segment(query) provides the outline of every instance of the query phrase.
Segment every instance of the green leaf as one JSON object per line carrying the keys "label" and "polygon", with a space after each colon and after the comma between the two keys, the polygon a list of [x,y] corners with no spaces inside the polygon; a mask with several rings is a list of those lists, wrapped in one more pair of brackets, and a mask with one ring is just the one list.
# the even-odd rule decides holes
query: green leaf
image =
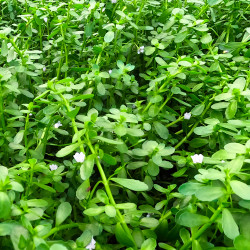
{"label": "green leaf", "polygon": [[208,0],[208,5],[213,6],[217,5],[218,4],[224,0]]}
{"label": "green leaf", "polygon": [[153,54],[156,49],[157,48],[153,47],[149,46],[150,47],[146,47],[145,50],[145,55],[149,55]]}
{"label": "green leaf", "polygon": [[229,238],[233,240],[234,239],[239,235],[239,230],[237,224],[236,224],[234,219],[232,215],[228,209],[224,208],[222,212],[222,227],[226,236]]}
{"label": "green leaf", "polygon": [[100,72],[99,75],[101,78],[110,78],[110,77],[109,73],[105,72]]}
{"label": "green leaf", "polygon": [[119,204],[116,204],[116,207],[119,209],[129,210],[130,209],[135,209],[136,208],[136,204],[134,203],[123,203]]}
{"label": "green leaf", "polygon": [[30,207],[44,207],[48,206],[48,202],[46,200],[40,199],[31,199],[27,201],[27,205]]}
{"label": "green leaf", "polygon": [[248,200],[250,200],[250,186],[249,186],[246,184],[240,181],[234,180],[230,182],[230,184],[234,193],[243,199]]}
{"label": "green leaf", "polygon": [[121,141],[117,141],[103,137],[99,136],[96,136],[95,139],[97,139],[107,143],[110,144],[122,145],[124,143]]}
{"label": "green leaf", "polygon": [[163,139],[167,139],[169,135],[169,131],[168,131],[167,127],[166,127],[162,124],[159,122],[154,122],[153,124],[156,131],[159,136]]}
{"label": "green leaf", "polygon": [[165,243],[160,243],[158,244],[160,248],[167,250],[175,250],[177,249]]}
{"label": "green leaf", "polygon": [[201,37],[201,41],[203,44],[207,44],[211,42],[212,40],[212,36],[208,33],[206,34]]}
{"label": "green leaf", "polygon": [[95,155],[91,154],[92,155],[88,155],[84,161],[80,168],[80,175],[82,179],[83,180],[88,180],[91,175],[92,174],[95,160]]}
{"label": "green leaf", "polygon": [[98,93],[101,95],[105,95],[106,90],[104,84],[103,85],[100,81],[100,83],[98,83],[97,88]]}
{"label": "green leaf", "polygon": [[5,167],[0,165],[0,180],[1,182],[5,182],[6,177],[8,176],[8,168]]}
{"label": "green leaf", "polygon": [[63,157],[71,153],[76,149],[78,148],[79,144],[77,143],[73,144],[72,144],[63,148],[56,153],[56,157]]}
{"label": "green leaf", "polygon": [[32,183],[47,191],[52,193],[56,193],[56,190],[53,188],[49,186],[45,185],[41,183],[35,182]]}
{"label": "green leaf", "polygon": [[78,113],[80,109],[80,107],[76,107],[76,108],[68,112],[67,113],[68,117],[72,119],[74,119]]}
{"label": "green leaf", "polygon": [[196,138],[192,139],[189,143],[189,145],[193,148],[198,148],[202,147],[210,142],[206,139],[200,138]]}
{"label": "green leaf", "polygon": [[225,191],[222,187],[218,187],[206,186],[204,187],[202,187],[195,192],[195,195],[199,200],[204,201],[212,201],[219,198],[224,195],[225,195]]}
{"label": "green leaf", "polygon": [[10,235],[11,231],[12,231],[16,224],[12,222],[9,223],[3,222],[1,223],[0,224],[0,236],[3,236]]}
{"label": "green leaf", "polygon": [[205,216],[197,214],[195,214],[188,212],[183,212],[179,217],[177,221],[178,224],[188,227],[193,228],[191,227],[196,227],[200,226],[209,222],[209,218]]}
{"label": "green leaf", "polygon": [[24,134],[24,130],[20,130],[16,135],[14,138],[14,142],[15,144],[19,144],[23,139]]}
{"label": "green leaf", "polygon": [[136,191],[144,191],[148,190],[148,185],[143,182],[136,180],[132,179],[120,178],[111,178],[111,180],[131,190]]}
{"label": "green leaf", "polygon": [[110,205],[106,205],[105,208],[105,213],[110,217],[115,217],[116,215],[116,210],[114,206]]}
{"label": "green leaf", "polygon": [[140,224],[141,226],[149,228],[155,228],[159,225],[159,221],[157,219],[149,217],[145,217],[141,219]]}
{"label": "green leaf", "polygon": [[235,249],[238,250],[250,250],[250,239],[243,236],[244,235],[239,235],[239,236],[235,238],[234,243]]}
{"label": "green leaf", "polygon": [[24,190],[23,186],[19,183],[15,181],[11,181],[10,183],[12,191],[13,190],[19,192],[23,192]]}
{"label": "green leaf", "polygon": [[75,96],[72,98],[70,99],[73,101],[78,100],[82,100],[89,99],[95,96],[93,95],[95,94],[85,94],[83,95]]}
{"label": "green leaf", "polygon": [[72,208],[70,203],[68,202],[64,202],[60,204],[57,210],[56,215],[56,226],[58,226],[64,222],[71,213],[72,212]]}
{"label": "green leaf", "polygon": [[50,250],[67,250],[69,249],[65,246],[61,244],[55,243],[57,244],[53,244],[50,248]]}
{"label": "green leaf", "polygon": [[191,182],[187,182],[189,183],[185,183],[180,186],[178,190],[180,193],[187,196],[187,195],[191,195],[195,194],[197,190],[199,190],[202,186],[203,188],[203,184]]}
{"label": "green leaf", "polygon": [[119,243],[128,247],[134,247],[133,239],[129,238],[132,237],[126,233],[120,223],[117,223],[115,229],[115,234],[116,238]]}
{"label": "green leaf", "polygon": [[5,57],[6,55],[7,57],[8,51],[7,40],[4,39],[2,42],[1,51],[1,55]]}
{"label": "green leaf", "polygon": [[141,250],[151,250],[156,249],[157,243],[155,239],[154,238],[150,238],[146,240],[145,240],[141,246]]}
{"label": "green leaf", "polygon": [[88,178],[87,180],[86,180],[77,188],[76,192],[76,196],[79,200],[83,200],[89,196],[90,194],[90,189],[89,191],[90,183]]}
{"label": "green leaf", "polygon": [[96,216],[104,212],[105,211],[105,207],[103,206],[98,206],[100,207],[89,208],[83,211],[85,212],[82,212],[88,216]]}
{"label": "green leaf", "polygon": [[85,33],[86,37],[90,37],[92,35],[93,23],[92,22],[88,22],[86,25],[85,29]]}
{"label": "green leaf", "polygon": [[59,106],[57,105],[51,105],[47,106],[47,107],[43,109],[43,113],[46,115],[52,115],[53,114],[58,110]]}
{"label": "green leaf", "polygon": [[184,32],[182,32],[178,33],[174,40],[175,43],[180,43],[185,40],[186,36],[187,38],[188,32],[186,31]]}
{"label": "green leaf", "polygon": [[10,214],[11,208],[11,202],[8,195],[4,192],[0,192],[0,217],[1,219],[6,217]]}
{"label": "green leaf", "polygon": [[106,43],[110,43],[114,38],[114,32],[113,31],[109,31],[105,34],[104,39],[104,40]]}
{"label": "green leaf", "polygon": [[224,147],[225,150],[230,153],[234,153],[245,154],[246,152],[246,147],[243,145],[239,143],[228,143],[230,144],[226,144]]}
{"label": "green leaf", "polygon": [[163,59],[159,57],[155,57],[156,62],[160,65],[163,66],[167,65],[167,64]]}
{"label": "green leaf", "polygon": [[230,170],[230,173],[236,173],[240,172],[241,169],[243,165],[245,157],[241,156],[240,156],[236,158],[226,164],[225,167],[226,168]]}
{"label": "green leaf", "polygon": [[101,189],[98,189],[96,193],[97,200],[98,198],[102,203],[107,204],[109,203],[109,199],[105,191]]}
{"label": "green leaf", "polygon": [[144,135],[144,133],[141,129],[131,128],[127,128],[126,130],[127,134],[132,135],[130,136],[140,137]]}
{"label": "green leaf", "polygon": [[205,104],[203,103],[200,104],[194,107],[191,111],[192,115],[197,116],[201,115],[205,107]]}
{"label": "green leaf", "polygon": [[103,154],[102,160],[109,164],[110,165],[116,165],[117,163],[117,162],[115,158],[108,154],[104,153],[104,156]]}
{"label": "green leaf", "polygon": [[227,119],[233,119],[237,111],[237,100],[231,100],[229,104],[226,109],[225,114]]}
{"label": "green leaf", "polygon": [[184,244],[190,240],[190,232],[185,228],[181,228],[180,233],[179,233],[182,240]]}

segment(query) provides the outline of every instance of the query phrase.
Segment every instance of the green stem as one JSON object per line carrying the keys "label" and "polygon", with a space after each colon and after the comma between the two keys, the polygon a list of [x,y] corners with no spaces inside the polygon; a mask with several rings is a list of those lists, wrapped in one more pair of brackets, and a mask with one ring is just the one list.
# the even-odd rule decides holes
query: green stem
{"label": "green stem", "polygon": [[172,96],[172,94],[170,94],[164,102],[159,109],[158,113],[159,112],[160,112],[171,98]]}
{"label": "green stem", "polygon": [[25,60],[23,56],[23,54],[19,49],[13,39],[9,39],[7,40],[11,43],[15,50],[17,54],[18,54],[22,61],[22,65],[25,65]]}
{"label": "green stem", "polygon": [[110,189],[109,184],[104,171],[101,165],[94,149],[91,142],[88,137],[88,135],[85,137],[87,137],[88,145],[92,154],[96,155],[96,161],[97,167],[101,176],[102,180],[103,183],[108,196],[111,204],[113,206],[116,208],[117,216],[118,219],[123,227],[124,230],[127,234],[133,241],[136,249],[137,249],[136,244],[126,223],[123,216],[118,208],[117,209],[116,203],[113,197],[112,193]]}
{"label": "green stem", "polygon": [[200,122],[200,121],[206,113],[212,104],[213,103],[213,99],[215,95],[215,93],[212,98],[212,102],[211,100],[201,115],[199,120],[197,121],[196,122],[192,128],[189,132],[175,147],[175,149],[179,148],[192,134],[194,130],[198,125]]}
{"label": "green stem", "polygon": [[181,121],[185,118],[183,117],[179,117],[179,118],[172,122],[166,125],[166,127],[169,127],[179,122],[180,121]]}
{"label": "green stem", "polygon": [[96,189],[101,182],[102,184],[102,181],[98,181],[95,185],[91,192],[89,197],[88,200],[89,202],[91,200],[93,196]]}
{"label": "green stem", "polygon": [[0,81],[0,113],[2,128],[4,132],[6,128],[5,119],[4,113],[3,100],[3,95],[2,84]]}
{"label": "green stem", "polygon": [[[64,103],[66,107],[68,112],[72,111],[71,110],[68,102],[65,98],[61,93],[58,93],[59,97],[60,96]],[[78,134],[78,130],[75,120],[75,118],[71,118],[72,125],[73,131],[74,129],[75,134]],[[78,138],[77,138],[81,152],[85,153],[83,145],[83,143],[80,137],[78,135]]]}
{"label": "green stem", "polygon": [[72,224],[67,224],[56,227],[52,229],[51,229],[49,233],[41,237],[44,239],[46,239],[50,236],[57,232],[62,230],[71,228],[80,226],[82,224],[80,223],[70,223]]}
{"label": "green stem", "polygon": [[204,224],[192,237],[192,238],[188,239],[190,240],[186,242],[180,249],[180,250],[184,250],[189,248],[189,247],[192,243],[192,241],[197,239],[209,228],[211,224],[215,222],[216,218],[217,219],[221,212],[223,207],[222,206],[221,204],[210,219],[208,223]]}

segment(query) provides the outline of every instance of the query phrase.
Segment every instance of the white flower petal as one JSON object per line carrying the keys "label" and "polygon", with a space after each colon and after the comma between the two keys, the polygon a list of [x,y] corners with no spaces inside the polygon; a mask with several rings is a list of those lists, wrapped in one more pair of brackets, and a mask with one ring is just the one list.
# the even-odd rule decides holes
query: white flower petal
{"label": "white flower petal", "polygon": [[92,239],[90,243],[85,247],[86,249],[91,250],[95,249],[95,246],[96,242],[92,236]]}
{"label": "white flower petal", "polygon": [[54,124],[55,129],[56,128],[58,128],[63,125],[61,123],[59,120],[58,122]]}
{"label": "white flower petal", "polygon": [[189,120],[191,117],[191,113],[185,113],[184,115],[184,119],[185,119]]}
{"label": "white flower petal", "polygon": [[53,171],[57,169],[59,167],[55,164],[52,164],[49,166],[51,171]]}
{"label": "white flower petal", "polygon": [[76,161],[76,162],[80,162],[80,163],[84,162],[85,158],[85,154],[81,153],[83,152],[78,153],[78,152],[74,154],[76,155],[73,156]]}

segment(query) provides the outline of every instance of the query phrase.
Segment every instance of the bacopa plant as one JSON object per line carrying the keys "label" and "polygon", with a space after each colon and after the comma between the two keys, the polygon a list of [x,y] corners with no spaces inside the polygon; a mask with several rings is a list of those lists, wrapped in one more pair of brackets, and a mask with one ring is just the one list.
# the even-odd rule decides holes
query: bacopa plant
{"label": "bacopa plant", "polygon": [[105,1],[85,0],[40,1],[36,0],[0,0],[0,217],[0,249],[31,250],[111,249],[142,250],[164,249],[169,250],[249,249],[250,243],[250,91],[249,87],[250,79],[250,9],[249,0],[156,0],[109,0]]}

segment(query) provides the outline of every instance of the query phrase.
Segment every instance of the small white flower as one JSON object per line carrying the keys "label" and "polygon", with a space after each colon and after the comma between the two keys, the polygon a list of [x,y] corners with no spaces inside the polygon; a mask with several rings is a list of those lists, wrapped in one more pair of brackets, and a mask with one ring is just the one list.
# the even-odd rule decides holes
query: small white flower
{"label": "small white flower", "polygon": [[222,159],[221,163],[225,163],[224,159],[223,161]]}
{"label": "small white flower", "polygon": [[145,216],[148,218],[152,216],[153,215],[155,214],[153,213],[149,213]]}
{"label": "small white flower", "polygon": [[63,125],[61,123],[59,120],[58,122],[54,124],[55,129],[56,128],[58,128]]}
{"label": "small white flower", "polygon": [[112,70],[107,71],[109,72],[110,75],[112,72]]}
{"label": "small white flower", "polygon": [[43,68],[43,72],[45,72],[46,71],[46,67],[44,66]]}
{"label": "small white flower", "polygon": [[202,163],[204,156],[201,154],[197,155],[199,154],[196,154],[192,156],[191,157],[193,161],[193,163]]}
{"label": "small white flower", "polygon": [[228,50],[224,50],[223,53],[225,54],[230,52]]}
{"label": "small white flower", "polygon": [[85,158],[85,154],[81,153],[83,152],[78,153],[79,152],[75,153],[74,157],[73,155],[74,159],[78,162],[82,162],[80,163],[84,162]]}
{"label": "small white flower", "polygon": [[55,164],[53,164],[49,166],[51,171],[55,170],[59,167]]}
{"label": "small white flower", "polygon": [[191,117],[191,113],[185,113],[184,115],[184,119],[189,120]]}
{"label": "small white flower", "polygon": [[29,116],[32,116],[32,113],[29,113]]}
{"label": "small white flower", "polygon": [[44,22],[48,23],[46,22],[48,21],[47,17],[44,17],[43,21],[44,19]]}
{"label": "small white flower", "polygon": [[111,0],[111,3],[115,4],[116,2],[117,4],[117,0]]}
{"label": "small white flower", "polygon": [[142,46],[138,49],[137,53],[139,54],[144,53],[144,48],[146,47]]}
{"label": "small white flower", "polygon": [[90,243],[85,247],[86,249],[91,250],[95,249],[95,246],[96,242],[92,236],[92,239]]}

